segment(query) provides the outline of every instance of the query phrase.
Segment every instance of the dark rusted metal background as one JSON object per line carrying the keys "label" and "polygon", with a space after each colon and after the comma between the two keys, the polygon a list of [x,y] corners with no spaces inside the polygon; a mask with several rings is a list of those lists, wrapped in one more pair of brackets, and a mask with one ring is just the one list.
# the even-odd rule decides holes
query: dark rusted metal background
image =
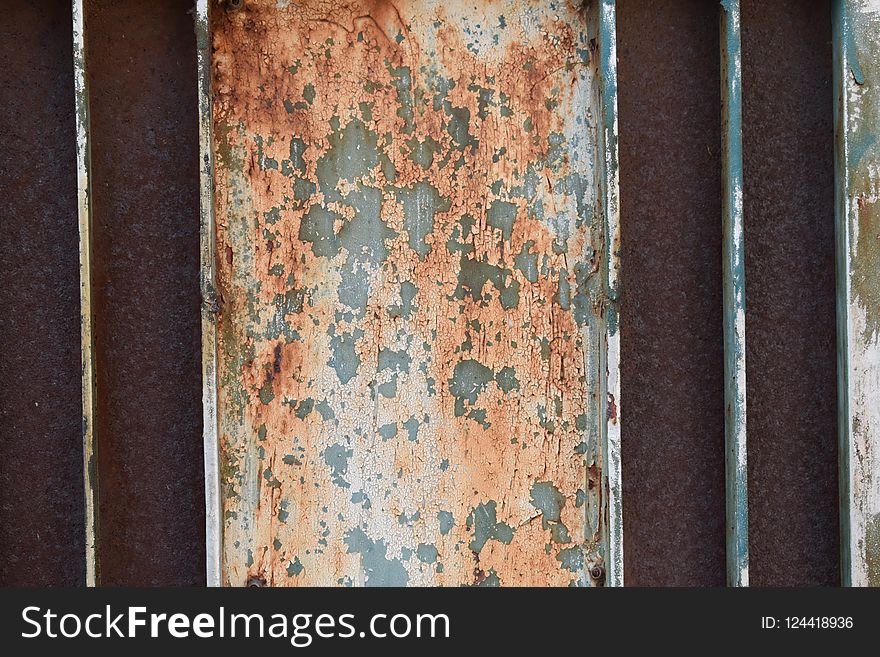
{"label": "dark rusted metal background", "polygon": [[90,83],[94,225],[93,287],[98,400],[96,425],[99,461],[100,528],[99,555],[102,583],[114,585],[202,584],[204,580],[204,508],[201,427],[199,268],[198,150],[195,45],[191,2],[166,0],[144,3],[95,0],[86,3],[87,65]]}
{"label": "dark rusted metal background", "polygon": [[[205,582],[199,361],[197,96],[191,2],[167,0],[148,3],[102,1],[88,3],[95,221],[95,299],[98,370],[103,582],[110,584],[197,584]],[[624,522],[627,584],[724,584],[724,506],[720,222],[720,98],[717,3],[698,0],[618,0],[621,191],[624,257],[622,328]],[[839,582],[834,353],[832,105],[830,0],[742,1],[743,40],[751,584],[835,584]],[[0,584],[83,584],[84,573],[77,243],[70,2],[8,0],[0,30],[0,196],[0,421]]]}
{"label": "dark rusted metal background", "polygon": [[0,185],[0,365],[0,552],[0,585],[82,585],[85,576],[84,551],[79,346],[79,292],[71,19],[70,1],[6,1],[0,26]]}
{"label": "dark rusted metal background", "polygon": [[621,380],[625,582],[629,585],[723,585],[725,581],[725,540],[723,363],[721,277],[721,114],[718,3],[699,0],[618,1],[618,26],[621,213],[622,237]]}
{"label": "dark rusted metal background", "polygon": [[837,471],[834,240],[833,104],[830,0],[781,0],[773,2],[742,0],[744,118],[743,123],[745,182],[749,468],[751,585],[835,585],[839,583]]}

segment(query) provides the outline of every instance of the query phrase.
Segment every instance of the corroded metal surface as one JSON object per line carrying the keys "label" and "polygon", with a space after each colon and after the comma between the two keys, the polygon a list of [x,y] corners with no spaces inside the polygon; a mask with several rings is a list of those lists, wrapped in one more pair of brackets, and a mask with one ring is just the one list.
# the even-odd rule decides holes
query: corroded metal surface
{"label": "corroded metal surface", "polygon": [[71,4],[68,0],[12,0],[4,3],[0,26],[0,133],[3,145],[0,155],[0,304],[0,454],[0,538],[3,556],[0,562],[0,586],[81,586],[85,577],[79,343],[79,288],[74,125]]}
{"label": "corroded metal surface", "polygon": [[215,314],[218,309],[215,276],[215,260],[216,244],[213,188],[214,154],[212,144],[211,95],[211,49],[209,31],[209,0],[198,0],[196,4],[195,24],[197,67],[200,166],[199,173],[200,217],[200,281],[202,302],[201,316],[203,436],[205,503],[205,572],[207,586],[220,586],[222,582],[221,568],[223,503],[221,494],[217,410],[217,335]]}
{"label": "corroded metal surface", "polygon": [[617,399],[608,397],[606,332],[616,346],[616,314],[608,314],[607,284],[617,276],[606,255],[607,208],[616,209],[616,187],[603,198],[603,178],[615,174],[616,124],[600,100],[597,6],[518,0],[476,4],[415,0],[394,4],[369,0],[342,3],[252,1],[237,11],[211,10],[216,287],[218,427],[223,512],[223,583],[283,585],[585,585],[603,582],[608,508],[605,435],[618,422]]}
{"label": "corroded metal surface", "polygon": [[743,72],[743,134],[746,277],[748,283],[747,352],[752,374],[748,381],[748,430],[750,586],[839,585],[834,282],[834,198],[831,0],[741,0]]}
{"label": "corroded metal surface", "polygon": [[622,0],[618,1],[621,215],[623,242],[621,341],[622,402],[626,413],[622,444],[626,584],[653,586],[723,586],[725,582],[725,510],[721,231],[721,103],[719,77],[718,3],[701,0]]}
{"label": "corroded metal surface", "polygon": [[841,482],[842,581],[844,585],[880,586],[880,398],[880,219],[880,145],[877,138],[880,124],[880,0],[837,0],[834,10],[835,72],[837,84],[836,122],[838,339],[839,415]]}
{"label": "corroded metal surface", "polygon": [[98,543],[101,585],[191,585],[204,583],[203,552],[204,548],[201,440],[198,221],[196,90],[195,47],[190,3],[179,0],[156,0],[146,3],[87,0],[84,9],[90,141],[91,273],[96,397],[94,427],[96,433],[100,528]]}

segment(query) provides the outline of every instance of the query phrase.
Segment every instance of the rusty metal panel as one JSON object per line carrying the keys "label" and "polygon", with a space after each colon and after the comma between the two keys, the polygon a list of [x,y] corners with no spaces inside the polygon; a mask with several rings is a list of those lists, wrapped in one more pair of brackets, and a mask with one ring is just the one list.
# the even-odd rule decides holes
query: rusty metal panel
{"label": "rusty metal panel", "polygon": [[701,0],[619,0],[618,17],[622,258],[621,365],[623,406],[627,412],[622,444],[626,584],[653,586],[722,586],[725,582],[725,501],[722,261],[721,252],[721,115],[718,3]]}
{"label": "rusty metal panel", "polygon": [[77,231],[71,8],[69,0],[13,0],[4,3],[0,31],[0,129],[3,145],[0,155],[0,305],[0,506],[0,586],[75,586],[84,582],[83,508],[79,374]]}
{"label": "rusty metal panel", "polygon": [[750,586],[839,585],[839,550],[835,364],[833,98],[830,0],[742,0],[743,116],[744,199],[747,296],[748,430]]}
{"label": "rusty metal panel", "polygon": [[191,585],[205,582],[201,556],[204,552],[199,355],[197,100],[192,16],[187,2],[164,0],[146,4],[77,0],[73,3],[75,56],[80,228],[84,440],[86,484],[87,582],[93,585]]}
{"label": "rusty metal panel", "polygon": [[834,8],[835,72],[838,97],[835,105],[837,130],[836,157],[839,418],[841,477],[842,584],[852,586],[879,586],[880,582],[880,399],[880,243],[880,146],[877,139],[880,116],[880,0],[837,0]]}
{"label": "rusty metal panel", "polygon": [[[620,532],[617,452],[617,220],[613,3],[527,2],[354,1],[339,3],[254,1],[199,6],[203,65],[210,63],[211,79],[201,82],[212,103],[203,106],[203,228],[203,291],[206,311],[205,374],[216,376],[216,398],[206,381],[206,450],[219,443],[218,487],[223,516],[216,569],[221,583],[235,585],[591,585],[621,581]],[[209,424],[216,403],[216,430]]]}

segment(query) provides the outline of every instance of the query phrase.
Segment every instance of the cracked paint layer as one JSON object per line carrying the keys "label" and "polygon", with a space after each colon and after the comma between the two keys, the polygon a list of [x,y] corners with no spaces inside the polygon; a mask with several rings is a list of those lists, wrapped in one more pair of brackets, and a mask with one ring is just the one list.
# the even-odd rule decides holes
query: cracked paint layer
{"label": "cracked paint layer", "polygon": [[600,93],[594,4],[564,1],[489,0],[476,2],[349,0],[342,2],[250,0],[239,11],[214,11],[211,23],[217,269],[218,413],[223,514],[223,582],[235,586],[257,581],[276,586],[323,585],[592,585],[602,570],[606,495],[600,442],[606,414],[601,352],[605,347],[605,225],[599,190]]}

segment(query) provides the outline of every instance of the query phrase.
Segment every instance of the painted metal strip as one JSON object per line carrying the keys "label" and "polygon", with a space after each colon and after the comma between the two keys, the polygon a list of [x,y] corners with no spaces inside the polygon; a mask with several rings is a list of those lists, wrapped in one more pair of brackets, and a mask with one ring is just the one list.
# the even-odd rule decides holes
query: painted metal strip
{"label": "painted metal strip", "polygon": [[216,292],[205,290],[217,323],[207,322],[208,342],[216,339],[216,396],[206,393],[206,408],[216,403],[223,513],[221,583],[269,585],[336,584],[611,584],[621,582],[617,392],[616,280],[617,208],[615,111],[599,111],[603,97],[614,97],[613,2],[588,5],[586,22],[579,3],[481,2],[479,25],[469,4],[416,0],[387,8],[359,1],[329,10],[325,3],[255,0],[197,16],[209,33],[199,52],[211,55],[210,116],[201,133],[215,159],[213,246],[202,254],[215,268]]}
{"label": "painted metal strip", "polygon": [[722,122],[722,171],[723,179],[722,202],[723,309],[724,347],[726,487],[726,523],[727,581],[729,586],[748,586],[748,526],[745,333],[745,283],[743,205],[742,122],[742,96],[740,14],[739,0],[721,0]]}
{"label": "painted metal strip", "polygon": [[83,0],[73,0],[72,8],[77,166],[78,206],[80,249],[81,354],[82,370],[82,399],[83,413],[82,430],[84,469],[85,505],[86,586],[96,586],[100,581],[97,547],[99,523],[98,504],[98,480],[95,431],[96,399],[92,297],[91,293],[92,225],[92,212],[90,186],[90,155],[89,98],[85,49],[85,26]]}
{"label": "painted metal strip", "polygon": [[219,308],[215,283],[215,222],[213,192],[214,188],[214,153],[212,143],[210,22],[210,0],[198,0],[196,6],[195,25],[197,48],[200,154],[200,240],[202,320],[203,431],[206,511],[206,581],[208,586],[220,586],[222,565],[222,503],[220,489],[220,456],[217,417],[217,334],[216,315]]}
{"label": "painted metal strip", "polygon": [[599,10],[599,60],[602,124],[600,132],[600,147],[602,155],[601,177],[599,181],[607,244],[606,261],[606,282],[605,381],[606,420],[603,441],[603,465],[607,478],[608,496],[606,549],[607,577],[606,585],[615,587],[624,585],[622,489],[621,456],[620,334],[619,330],[620,228],[618,150],[616,14],[616,0],[602,0]]}
{"label": "painted metal strip", "polygon": [[723,301],[724,341],[726,488],[727,580],[729,586],[748,586],[748,532],[745,331],[744,229],[743,222],[742,115],[740,16],[739,0],[721,0],[721,47],[723,128],[722,174],[723,178],[722,213]]}
{"label": "painted metal strip", "polygon": [[833,15],[836,141],[835,145],[838,342],[838,418],[840,465],[841,579],[844,586],[880,586],[880,414],[880,237],[880,88],[880,0],[835,0]]}

